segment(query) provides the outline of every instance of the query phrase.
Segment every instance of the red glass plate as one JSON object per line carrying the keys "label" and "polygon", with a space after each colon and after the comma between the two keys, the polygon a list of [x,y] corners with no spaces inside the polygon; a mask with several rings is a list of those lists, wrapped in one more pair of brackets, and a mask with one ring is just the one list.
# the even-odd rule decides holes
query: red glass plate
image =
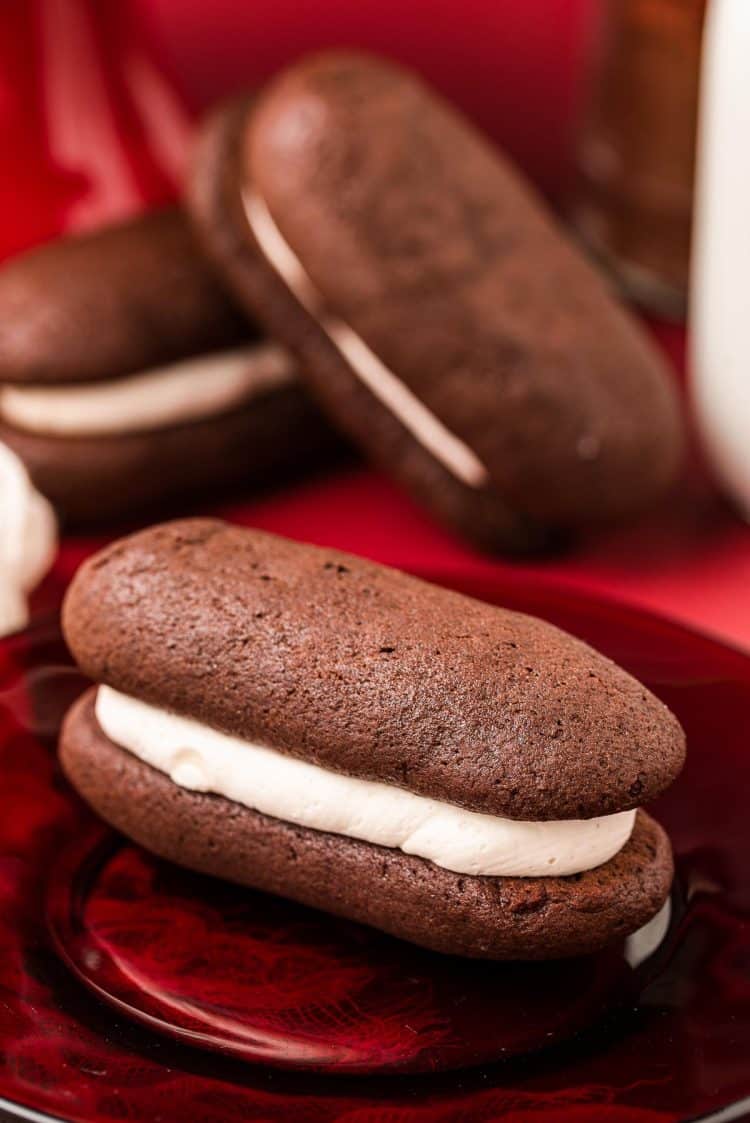
{"label": "red glass plate", "polygon": [[[722,1111],[721,1119],[741,1119],[750,1108],[750,822],[744,806],[750,775],[750,659],[646,614],[537,587],[520,577],[498,584],[472,582],[465,592],[538,613],[590,640],[638,674],[677,711],[688,730],[691,757],[683,777],[655,809],[676,842],[681,897],[668,939],[635,971],[624,965],[620,948],[586,965],[514,968],[455,963],[317,913],[181,873],[96,830],[93,819],[64,784],[55,766],[53,744],[59,717],[82,684],[70,667],[53,624],[0,644],[0,1116],[85,1121],[178,1120],[222,1123],[241,1119],[410,1123],[497,1120],[686,1120]],[[58,955],[45,922],[45,891],[51,883],[50,917],[72,963],[105,991],[122,988],[110,996],[158,1020],[205,1019],[212,1002],[214,1017],[254,1014],[264,1025],[275,1061],[286,1042],[294,1053],[306,1040],[315,1066],[336,1069],[337,1075],[281,1071],[172,1040],[90,993]],[[457,1062],[455,1050],[485,1042],[473,1060],[492,1055],[503,1042],[507,1060],[462,1072],[356,1078],[345,1074],[375,1055],[396,1068],[415,1029],[431,1065]],[[338,1010],[337,1056],[330,1054],[332,1012]],[[185,979],[195,1008],[185,1013]],[[548,1031],[551,1047],[536,1050]]]}
{"label": "red glass plate", "polygon": [[369,929],[285,901],[191,874],[159,861],[113,834],[98,832],[69,848],[52,870],[47,916],[56,948],[78,977],[106,1002],[146,1025],[191,1044],[274,1066],[340,1074],[437,1071],[479,1064],[544,1048],[594,1024],[604,1014],[633,1001],[669,950],[668,930],[677,931],[680,908],[668,907],[650,924],[617,947],[591,957],[550,964],[487,964],[431,954]]}

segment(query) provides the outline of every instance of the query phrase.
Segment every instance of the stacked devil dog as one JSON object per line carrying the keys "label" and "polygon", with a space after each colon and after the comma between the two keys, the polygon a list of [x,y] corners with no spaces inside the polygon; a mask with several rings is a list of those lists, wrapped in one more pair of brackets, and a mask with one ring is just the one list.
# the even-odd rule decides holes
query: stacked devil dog
{"label": "stacked devil dog", "polygon": [[65,636],[82,669],[99,684],[73,708],[62,731],[61,762],[72,783],[104,818],[146,847],[181,864],[354,918],[439,951],[488,958],[545,958],[589,952],[638,929],[664,905],[672,880],[671,850],[664,831],[639,806],[664,790],[683,766],[682,730],[667,709],[626,673],[588,647],[539,620],[493,608],[355,557],[216,522],[194,519],[168,523],[120,541],[85,564],[69,591],[64,613]]}
{"label": "stacked devil dog", "polygon": [[[636,515],[665,492],[679,469],[684,431],[675,392],[658,354],[509,163],[416,77],[391,64],[348,52],[302,61],[255,96],[237,99],[209,118],[198,140],[184,207],[42,248],[7,265],[0,277],[0,440],[22,460],[34,484],[71,524],[122,516],[307,470],[349,443],[360,449],[443,522],[484,549],[520,553],[540,549],[580,529]],[[491,958],[542,958],[589,952],[640,927],[664,905],[672,879],[671,848],[661,828],[640,808],[674,780],[685,754],[681,729],[669,712],[630,677],[589,648],[541,622],[479,604],[354,558],[195,518],[154,528],[118,542],[84,566],[68,595],[63,622],[73,654],[98,685],[69,714],[60,746],[66,775],[101,815],[144,845],[182,864],[349,916],[440,951]]]}

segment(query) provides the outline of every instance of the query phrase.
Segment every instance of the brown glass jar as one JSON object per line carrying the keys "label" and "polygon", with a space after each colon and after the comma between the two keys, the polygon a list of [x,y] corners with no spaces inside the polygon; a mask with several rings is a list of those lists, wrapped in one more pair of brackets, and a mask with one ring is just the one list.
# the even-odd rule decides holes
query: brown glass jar
{"label": "brown glass jar", "polygon": [[628,296],[654,311],[678,317],[684,313],[687,291],[701,38],[705,0],[602,0],[602,20],[592,72],[589,97],[578,148],[578,175],[571,220],[585,243],[612,273]]}

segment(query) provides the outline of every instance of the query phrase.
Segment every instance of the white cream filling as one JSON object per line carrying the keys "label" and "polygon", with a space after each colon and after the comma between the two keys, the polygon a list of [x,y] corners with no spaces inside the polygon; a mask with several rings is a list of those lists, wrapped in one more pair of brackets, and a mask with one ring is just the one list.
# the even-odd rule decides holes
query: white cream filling
{"label": "white cream filling", "polygon": [[177,785],[188,790],[212,793],[269,816],[307,828],[333,833],[413,854],[459,874],[497,876],[564,876],[593,868],[607,862],[626,844],[634,827],[635,810],[586,820],[529,822],[476,813],[386,784],[343,775],[265,747],[229,736],[197,722],[151,706],[101,685],[96,696],[96,718],[108,738],[169,778]]}
{"label": "white cream filling", "polygon": [[41,581],[53,562],[57,547],[57,526],[54,513],[48,501],[36,491],[22,462],[6,445],[0,443],[0,636],[22,629],[28,622],[27,594]]}
{"label": "white cream filling", "polygon": [[624,957],[633,970],[651,956],[662,944],[669,930],[672,915],[671,898],[668,898],[657,914],[641,928],[626,938],[624,950]]}
{"label": "white cream filling", "polygon": [[208,353],[118,379],[56,386],[23,386],[6,384],[0,388],[0,417],[14,427],[30,432],[65,437],[103,436],[156,430],[217,415],[293,380],[293,362],[287,351],[274,344],[255,344],[235,349]]}
{"label": "white cream filling", "polygon": [[327,311],[324,299],[274,221],[264,201],[257,193],[244,192],[243,205],[249,227],[268,262],[282,278],[296,298],[317,321],[356,375],[376,398],[400,421],[404,428],[454,476],[472,488],[481,488],[489,484],[489,475],[485,466],[469,446],[449,430],[347,324]]}

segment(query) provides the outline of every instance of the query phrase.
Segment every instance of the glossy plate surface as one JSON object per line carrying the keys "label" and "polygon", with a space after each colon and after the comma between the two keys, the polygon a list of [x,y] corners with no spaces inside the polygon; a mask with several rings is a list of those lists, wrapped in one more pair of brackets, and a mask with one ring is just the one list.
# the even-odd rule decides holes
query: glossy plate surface
{"label": "glossy plate surface", "polygon": [[180,1040],[252,1061],[287,1068],[343,1074],[439,1071],[525,1054],[561,1041],[636,998],[670,950],[666,933],[679,930],[679,892],[655,920],[620,946],[591,957],[548,964],[488,964],[431,954],[366,928],[278,899],[176,869],[112,834],[97,832],[72,846],[52,868],[47,895],[48,924],[58,952],[82,981],[119,1011]]}
{"label": "glossy plate surface", "polygon": [[[682,1120],[717,1111],[750,1096],[750,820],[745,807],[750,779],[750,659],[712,642],[624,608],[556,594],[518,578],[501,586],[473,583],[463,591],[543,615],[594,643],[636,673],[675,709],[688,730],[690,757],[685,774],[655,810],[676,842],[680,887],[670,933],[658,951],[633,970],[619,948],[591,962],[541,968],[459,964],[313,912],[176,871],[101,833],[55,770],[53,747],[59,716],[83,684],[70,668],[54,627],[42,625],[0,645],[0,1099],[68,1120],[346,1120],[350,1123],[491,1120],[507,1114],[515,1120]],[[347,1072],[476,1063],[499,1054],[506,1060],[464,1072],[355,1077]],[[336,1075],[278,1071],[195,1047],[197,1043],[242,1055],[264,1055],[275,1064],[333,1069]],[[194,1039],[190,1046],[133,1020],[133,1013]],[[54,932],[71,964],[65,966],[45,925],[45,893]],[[77,979],[69,966],[110,996],[106,1004]],[[726,1118],[743,1118],[738,1106]]]}

